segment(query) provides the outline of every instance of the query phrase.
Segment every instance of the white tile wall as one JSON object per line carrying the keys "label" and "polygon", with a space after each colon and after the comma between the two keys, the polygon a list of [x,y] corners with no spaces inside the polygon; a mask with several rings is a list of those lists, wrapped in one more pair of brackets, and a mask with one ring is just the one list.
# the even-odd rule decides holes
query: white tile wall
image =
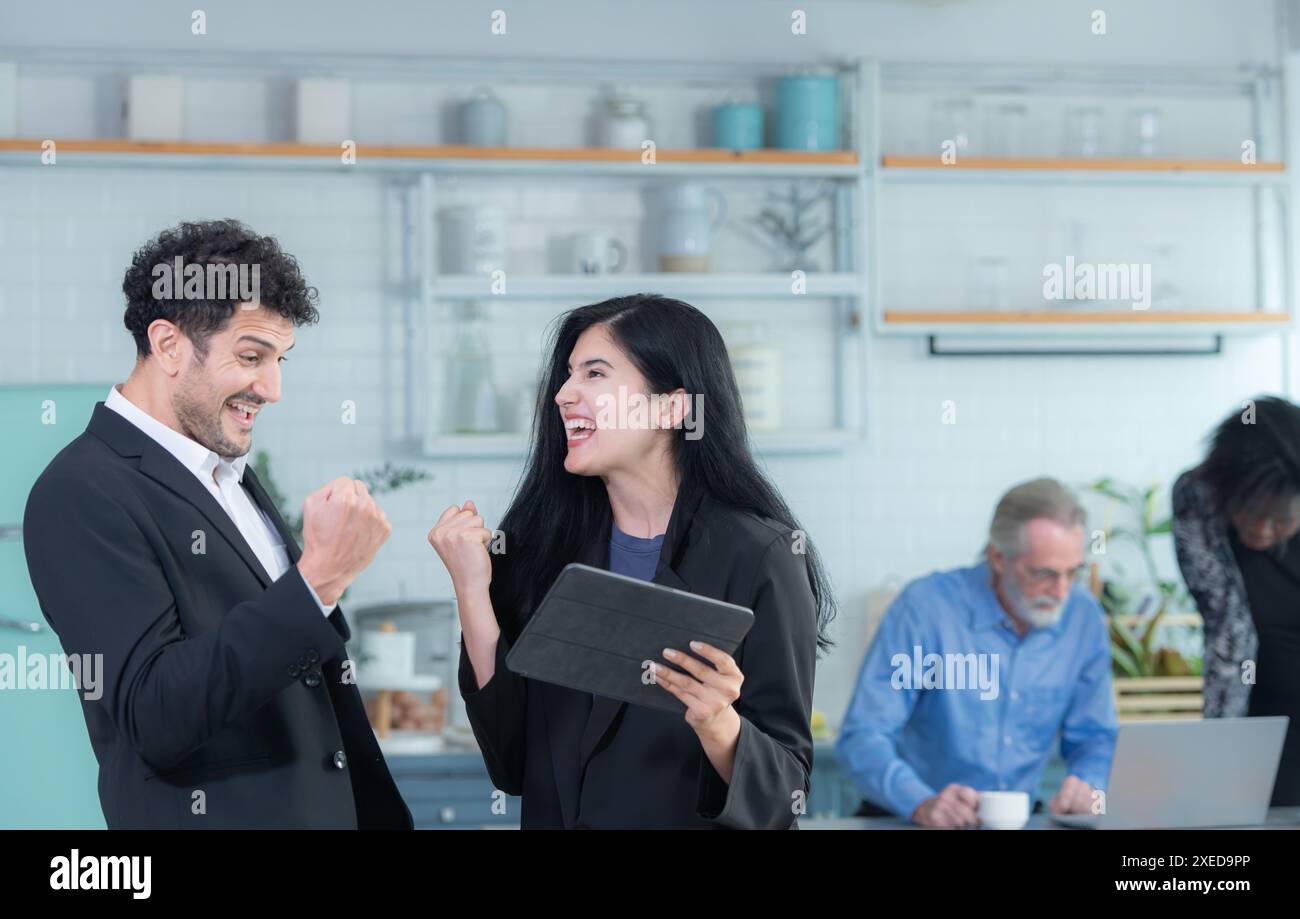
{"label": "white tile wall", "polygon": [[[1280,342],[1267,338],[1229,341],[1222,357],[928,358],[913,339],[870,341],[866,388],[869,434],[865,444],[832,457],[769,457],[768,468],[825,554],[843,606],[842,644],[824,663],[818,679],[817,704],[838,719],[863,650],[862,624],[868,592],[939,567],[966,563],[977,551],[995,499],[1010,483],[1047,472],[1075,484],[1107,474],[1135,483],[1166,482],[1198,456],[1202,434],[1244,397],[1281,387]],[[321,292],[321,325],[299,331],[299,344],[286,367],[284,400],[261,418],[256,447],[271,451],[280,484],[295,501],[331,477],[383,463],[385,436],[401,425],[400,376],[391,347],[400,343],[399,308],[383,296],[385,197],[379,177],[207,172],[92,171],[58,166],[0,172],[0,328],[0,382],[117,381],[129,372],[134,349],[121,321],[120,278],[131,253],[149,234],[184,217],[237,215],[280,240]],[[425,540],[425,532],[445,505],[472,496],[491,520],[503,512],[520,467],[516,461],[429,462],[435,480],[386,499],[395,535],[353,590],[353,604],[447,593],[449,586]],[[793,426],[826,424],[830,412],[827,320],[785,315],[770,303],[709,305],[717,321],[759,315],[787,347],[788,415]],[[533,378],[550,305],[498,303],[490,308],[504,322],[497,367],[502,392],[511,394]],[[579,225],[592,210],[587,194],[528,191],[507,200],[550,218],[512,223],[512,251],[537,255],[548,225]],[[347,398],[358,403],[357,424],[340,424],[340,404]],[[452,342],[452,327],[441,321],[432,326],[437,348]],[[957,424],[942,424],[944,400],[956,402]],[[902,222],[917,233],[931,220],[919,212]]]}
{"label": "white tile wall", "polygon": [[[821,666],[816,705],[838,721],[863,651],[868,597],[936,567],[965,564],[978,552],[993,504],[1008,484],[1043,473],[1077,484],[1107,474],[1133,483],[1166,482],[1198,458],[1204,432],[1248,395],[1282,388],[1282,343],[1275,337],[1230,340],[1222,357],[939,359],[926,357],[920,340],[894,339],[869,341],[865,393],[869,435],[863,444],[832,457],[769,457],[767,466],[825,555],[841,601],[840,646]],[[286,370],[284,400],[260,420],[256,448],[270,450],[281,487],[296,501],[330,477],[383,463],[385,437],[400,426],[399,312],[381,285],[391,273],[395,213],[381,177],[188,171],[86,170],[64,166],[0,170],[0,383],[122,380],[130,370],[134,348],[121,323],[121,275],[135,246],[181,218],[235,216],[280,239],[321,292],[321,326],[302,330]],[[886,283],[899,304],[928,308],[955,304],[963,284],[961,240],[983,235],[1017,251],[1042,239],[1046,223],[1020,219],[1032,204],[971,194],[965,209],[940,211],[930,192],[907,188],[893,206]],[[435,480],[385,500],[395,534],[351,593],[353,603],[447,594],[449,587],[424,534],[445,505],[473,496],[490,520],[502,514],[519,471],[518,461],[429,462]],[[600,226],[626,239],[642,258],[639,193],[620,185],[546,182],[510,187],[494,179],[447,188],[446,201],[497,198],[512,209],[511,260],[531,272],[545,266],[549,236]],[[1065,194],[1060,212],[1088,211],[1108,225],[1167,221],[1190,230],[1183,258],[1204,268],[1202,244],[1230,254],[1223,275],[1207,272],[1196,283],[1217,306],[1237,305],[1251,278],[1238,268],[1241,210],[1227,194],[1196,215],[1167,195],[1144,200]],[[719,322],[759,315],[787,348],[788,416],[792,425],[825,426],[830,412],[828,315],[775,313],[769,304],[704,304]],[[447,102],[469,87],[369,83],[356,86],[357,135],[373,141],[430,142],[446,136]],[[113,95],[89,77],[46,74],[25,82],[19,123],[25,136],[111,135]],[[278,88],[232,77],[192,83],[186,111],[202,114],[208,138],[286,137]],[[519,84],[502,91],[513,110],[515,143],[577,143],[587,102]],[[549,310],[543,304],[495,304],[492,311],[511,310],[496,362],[503,392],[513,392],[532,376]],[[678,115],[647,88],[667,145],[701,140],[697,116]],[[718,267],[757,269],[756,252],[730,233],[719,242]],[[432,352],[452,339],[442,309],[434,314]],[[729,188],[733,216],[752,212],[756,202]],[[358,403],[357,425],[338,423],[343,399]],[[699,89],[681,113],[712,103],[714,89]],[[940,421],[944,400],[957,403],[957,424]],[[1044,255],[1026,265],[1040,272]]]}

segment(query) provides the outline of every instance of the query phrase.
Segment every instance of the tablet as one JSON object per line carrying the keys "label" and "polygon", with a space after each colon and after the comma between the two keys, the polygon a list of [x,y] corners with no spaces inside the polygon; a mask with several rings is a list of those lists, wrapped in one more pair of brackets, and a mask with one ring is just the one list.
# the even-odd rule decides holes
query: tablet
{"label": "tablet", "polygon": [[697,639],[732,655],[754,622],[751,609],[581,564],[570,564],[563,569],[505,658],[508,669],[523,676],[598,695],[681,714],[686,708],[673,694],[651,682],[650,661],[665,667],[663,648],[676,649],[703,660],[689,649],[689,642]]}

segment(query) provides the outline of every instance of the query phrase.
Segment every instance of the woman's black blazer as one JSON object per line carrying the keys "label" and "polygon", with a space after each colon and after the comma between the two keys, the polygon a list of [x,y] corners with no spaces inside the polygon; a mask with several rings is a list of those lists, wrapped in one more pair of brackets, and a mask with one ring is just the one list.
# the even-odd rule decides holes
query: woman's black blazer
{"label": "woman's black blazer", "polygon": [[[736,707],[742,721],[731,782],[724,783],[704,754],[697,735],[680,715],[588,694],[516,675],[504,665],[509,643],[504,633],[498,644],[494,676],[480,689],[463,646],[460,657],[459,682],[469,720],[496,788],[521,797],[522,828],[794,828],[807,800],[812,762],[810,721],[817,647],[817,613],[800,536],[781,524],[721,505],[710,498],[678,496],[653,582],[748,607],[754,611],[754,626],[733,655],[745,677]],[[608,566],[608,535],[590,543],[576,561],[601,567]]]}

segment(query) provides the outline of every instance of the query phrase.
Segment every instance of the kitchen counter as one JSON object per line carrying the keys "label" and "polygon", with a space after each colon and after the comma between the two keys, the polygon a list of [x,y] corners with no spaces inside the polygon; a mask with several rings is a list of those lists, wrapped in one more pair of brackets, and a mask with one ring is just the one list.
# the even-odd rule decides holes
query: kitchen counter
{"label": "kitchen counter", "polygon": [[[900,817],[845,817],[824,819],[805,819],[800,821],[800,829],[833,830],[911,830],[924,829]],[[1251,827],[1210,827],[1205,829],[1300,829],[1300,807],[1279,807],[1270,809],[1265,824]],[[1057,825],[1045,814],[1035,814],[1030,817],[1025,829],[1063,830],[1068,828]]]}

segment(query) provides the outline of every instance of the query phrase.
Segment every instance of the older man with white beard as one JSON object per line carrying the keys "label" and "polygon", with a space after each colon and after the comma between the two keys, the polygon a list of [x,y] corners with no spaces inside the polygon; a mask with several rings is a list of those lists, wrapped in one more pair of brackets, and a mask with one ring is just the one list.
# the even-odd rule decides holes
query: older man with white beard
{"label": "older man with white beard", "polygon": [[836,755],[865,797],[867,812],[892,812],[925,826],[954,828],[978,826],[979,794],[985,791],[1025,791],[1033,798],[1056,735],[1069,772],[1047,806],[1052,813],[1096,813],[1107,781],[1117,731],[1107,630],[1101,608],[1077,580],[1084,566],[1084,514],[1073,495],[1056,480],[1042,478],[1015,486],[1000,499],[993,518],[983,561],[975,566],[930,574],[910,583],[890,606],[867,653],[836,747]]}

